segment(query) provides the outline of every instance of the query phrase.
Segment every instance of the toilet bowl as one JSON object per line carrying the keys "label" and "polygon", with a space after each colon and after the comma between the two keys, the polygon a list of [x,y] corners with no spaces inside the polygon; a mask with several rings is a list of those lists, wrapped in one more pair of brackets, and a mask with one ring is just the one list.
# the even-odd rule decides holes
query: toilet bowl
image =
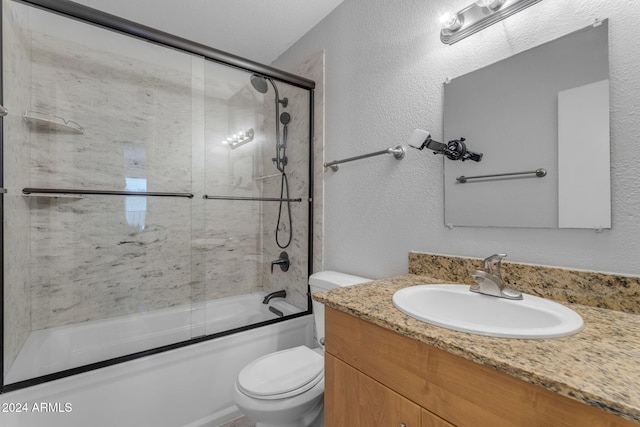
{"label": "toilet bowl", "polygon": [[[316,331],[316,343],[320,344],[318,348],[311,349],[305,346],[300,346],[275,352],[261,357],[251,362],[243,368],[237,377],[233,391],[233,400],[240,411],[257,423],[255,427],[322,427],[324,423],[323,409],[324,385],[324,350],[322,345],[324,341],[324,306],[314,301],[313,308]],[[330,271],[313,274],[308,280],[312,293],[366,282],[372,279]]]}

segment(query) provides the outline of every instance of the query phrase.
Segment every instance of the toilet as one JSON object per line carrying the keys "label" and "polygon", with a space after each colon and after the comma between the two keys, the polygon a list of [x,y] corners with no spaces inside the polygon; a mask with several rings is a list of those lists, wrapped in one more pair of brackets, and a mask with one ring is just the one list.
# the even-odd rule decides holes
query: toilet
{"label": "toilet", "polygon": [[[313,311],[316,334],[316,348],[301,346],[272,353],[252,361],[243,368],[237,377],[233,391],[233,400],[242,413],[257,423],[255,427],[322,427],[324,423],[323,409],[324,383],[324,306],[313,300]],[[369,279],[332,271],[325,271],[311,275],[309,279],[311,293],[372,281]]]}

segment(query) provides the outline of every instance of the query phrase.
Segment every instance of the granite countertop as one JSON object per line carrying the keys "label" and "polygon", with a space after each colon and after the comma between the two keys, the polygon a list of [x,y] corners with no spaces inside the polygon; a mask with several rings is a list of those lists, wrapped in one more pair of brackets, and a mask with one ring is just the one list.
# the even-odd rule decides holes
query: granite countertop
{"label": "granite countertop", "polygon": [[315,293],[312,298],[330,307],[349,314],[472,361],[488,366],[520,379],[627,419],[640,423],[640,315],[570,303],[560,302],[582,315],[586,328],[573,336],[549,339],[512,339],[488,337],[449,330],[419,321],[397,310],[392,302],[392,296],[398,290],[412,285],[442,283],[443,280],[421,275],[409,274],[334,290]]}

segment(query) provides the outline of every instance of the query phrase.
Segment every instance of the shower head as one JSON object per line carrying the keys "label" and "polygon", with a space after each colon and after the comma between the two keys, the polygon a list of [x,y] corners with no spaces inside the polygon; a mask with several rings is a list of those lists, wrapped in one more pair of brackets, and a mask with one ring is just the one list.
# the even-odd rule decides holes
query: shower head
{"label": "shower head", "polygon": [[252,85],[256,90],[257,91],[263,94],[267,92],[268,88],[265,77],[257,74],[253,74],[250,78],[250,81]]}
{"label": "shower head", "polygon": [[288,104],[288,98],[280,99],[277,87],[273,80],[269,77],[253,73],[250,78],[250,81],[255,90],[265,95],[268,89],[267,80],[271,83],[274,89],[275,95],[275,99],[277,103],[282,104],[282,106],[286,108]]}

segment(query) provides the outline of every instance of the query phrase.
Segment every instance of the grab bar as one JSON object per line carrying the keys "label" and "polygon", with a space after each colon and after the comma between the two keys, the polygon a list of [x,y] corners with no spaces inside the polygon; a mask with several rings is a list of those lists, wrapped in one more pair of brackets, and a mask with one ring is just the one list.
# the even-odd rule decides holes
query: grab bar
{"label": "grab bar", "polygon": [[205,194],[202,199],[213,200],[220,200],[243,201],[258,201],[281,202],[302,202],[302,198],[292,198],[288,199],[284,198],[274,198],[252,197],[245,197],[223,196],[210,196]]}
{"label": "grab bar", "polygon": [[371,153],[353,157],[340,160],[336,160],[328,163],[325,162],[323,165],[325,169],[330,167],[334,172],[339,171],[339,164],[353,161],[384,154],[393,154],[396,159],[401,159],[405,157],[406,150],[403,146],[399,145],[394,148],[387,148],[387,149]]}
{"label": "grab bar", "polygon": [[465,177],[467,176],[460,176],[455,179],[460,183],[465,183],[469,180],[474,179],[490,178],[497,177],[503,177],[523,175],[529,175],[533,174],[537,177],[542,177],[546,176],[547,172],[544,168],[539,168],[534,171],[518,172],[507,173],[497,174],[491,174],[487,175],[473,176]]}
{"label": "grab bar", "polygon": [[195,196],[190,193],[180,193],[158,192],[125,191],[88,190],[66,189],[56,189],[34,188],[25,188],[21,191],[26,195],[33,194],[66,194],[89,195],[112,195],[135,196],[148,196],[171,197],[177,197],[192,198]]}

